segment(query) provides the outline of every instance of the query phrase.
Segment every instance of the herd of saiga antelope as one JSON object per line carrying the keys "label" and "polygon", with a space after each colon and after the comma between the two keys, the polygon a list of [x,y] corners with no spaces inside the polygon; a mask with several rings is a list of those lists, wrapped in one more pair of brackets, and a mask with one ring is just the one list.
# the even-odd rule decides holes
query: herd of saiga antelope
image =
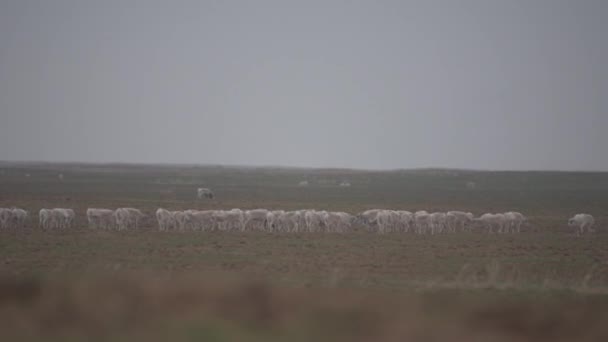
{"label": "herd of saiga antelope", "polygon": [[[452,233],[462,231],[482,230],[491,233],[519,233],[522,226],[529,222],[523,214],[516,212],[510,212],[493,214],[489,213],[476,217],[471,213],[459,211],[437,212],[429,213],[425,211],[413,212],[378,209],[368,210],[355,215],[343,212],[308,210],[298,210],[292,211],[257,209],[251,210],[234,209],[230,210],[198,210],[170,211],[160,208],[155,213],[160,231],[181,230],[224,231],[303,232],[328,232],[345,233],[353,230],[355,226],[359,225],[372,232],[383,233],[399,232],[404,233],[429,234]],[[140,223],[146,216],[141,210],[133,208],[119,208],[115,210],[95,208],[88,208],[86,214],[89,227],[100,229],[137,229]],[[46,230],[71,228],[76,216],[75,210],[63,208],[40,209],[38,216],[39,228]],[[0,229],[18,228],[25,228],[30,214],[25,210],[18,208],[0,208]],[[593,226],[595,222],[593,216],[586,214],[577,214],[568,220],[568,225],[574,229],[577,235],[594,232]]]}

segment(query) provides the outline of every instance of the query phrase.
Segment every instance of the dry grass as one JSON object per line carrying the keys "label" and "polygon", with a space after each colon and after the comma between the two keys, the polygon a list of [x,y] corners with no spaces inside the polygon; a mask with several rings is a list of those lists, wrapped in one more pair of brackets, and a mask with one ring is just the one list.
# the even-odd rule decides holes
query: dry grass
{"label": "dry grass", "polygon": [[245,340],[301,340],[380,341],[427,340],[474,341],[563,341],[576,340],[583,341],[606,340],[608,330],[603,323],[607,317],[606,298],[588,295],[583,297],[569,294],[560,297],[524,298],[488,290],[481,292],[442,290],[414,294],[338,289],[306,289],[275,287],[264,283],[248,281],[224,281],[222,276],[217,274],[210,279],[199,276],[163,276],[133,273],[90,277],[68,281],[53,279],[2,279],[1,284],[0,318],[3,340],[63,340],[67,339],[130,340],[201,340],[222,341]]}
{"label": "dry grass", "polygon": [[605,262],[608,251],[608,235],[576,239],[564,234],[526,234],[507,236],[472,234],[426,237],[420,236],[356,234],[322,234],[282,235],[209,233],[103,232],[83,230],[59,233],[24,232],[0,234],[0,272],[6,275],[0,283],[0,335],[11,339],[40,340],[54,339],[161,340],[303,340],[386,341],[430,339],[469,341],[533,340],[537,341],[572,340],[602,340],[608,333],[601,320],[608,318],[608,267]]}

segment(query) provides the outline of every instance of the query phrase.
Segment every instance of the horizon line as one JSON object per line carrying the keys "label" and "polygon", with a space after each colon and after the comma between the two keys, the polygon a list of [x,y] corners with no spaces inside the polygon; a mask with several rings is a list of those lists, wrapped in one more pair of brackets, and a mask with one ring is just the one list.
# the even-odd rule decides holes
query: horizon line
{"label": "horizon line", "polygon": [[242,164],[200,163],[162,162],[134,162],[114,161],[108,162],[76,161],[54,161],[32,160],[23,160],[19,161],[11,160],[0,160],[0,167],[8,165],[16,166],[21,165],[75,165],[98,166],[142,166],[183,167],[206,167],[229,168],[271,169],[288,169],[311,170],[338,170],[362,172],[389,172],[412,171],[449,171],[472,172],[533,172],[580,173],[608,173],[608,170],[590,170],[546,169],[484,169],[435,166],[431,166],[407,168],[360,168],[328,166],[298,166],[282,165],[260,164]]}

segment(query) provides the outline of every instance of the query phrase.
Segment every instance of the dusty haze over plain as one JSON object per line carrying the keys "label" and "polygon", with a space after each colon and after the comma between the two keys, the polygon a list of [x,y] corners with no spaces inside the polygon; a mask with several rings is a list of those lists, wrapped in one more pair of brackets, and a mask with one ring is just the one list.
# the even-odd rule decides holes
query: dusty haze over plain
{"label": "dusty haze over plain", "polygon": [[89,162],[146,162],[372,168],[446,167],[492,169],[608,170],[608,1],[510,1],[93,1],[48,1],[4,0],[0,2],[0,160],[84,161]]}

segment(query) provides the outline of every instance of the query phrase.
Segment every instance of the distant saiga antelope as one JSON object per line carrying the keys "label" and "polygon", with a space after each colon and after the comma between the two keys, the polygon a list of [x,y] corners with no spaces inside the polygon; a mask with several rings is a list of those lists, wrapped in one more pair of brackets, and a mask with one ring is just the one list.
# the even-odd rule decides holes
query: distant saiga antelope
{"label": "distant saiga antelope", "polygon": [[200,199],[204,199],[204,198],[208,199],[212,199],[215,197],[213,192],[210,189],[206,188],[198,188],[197,191],[197,198]]}

